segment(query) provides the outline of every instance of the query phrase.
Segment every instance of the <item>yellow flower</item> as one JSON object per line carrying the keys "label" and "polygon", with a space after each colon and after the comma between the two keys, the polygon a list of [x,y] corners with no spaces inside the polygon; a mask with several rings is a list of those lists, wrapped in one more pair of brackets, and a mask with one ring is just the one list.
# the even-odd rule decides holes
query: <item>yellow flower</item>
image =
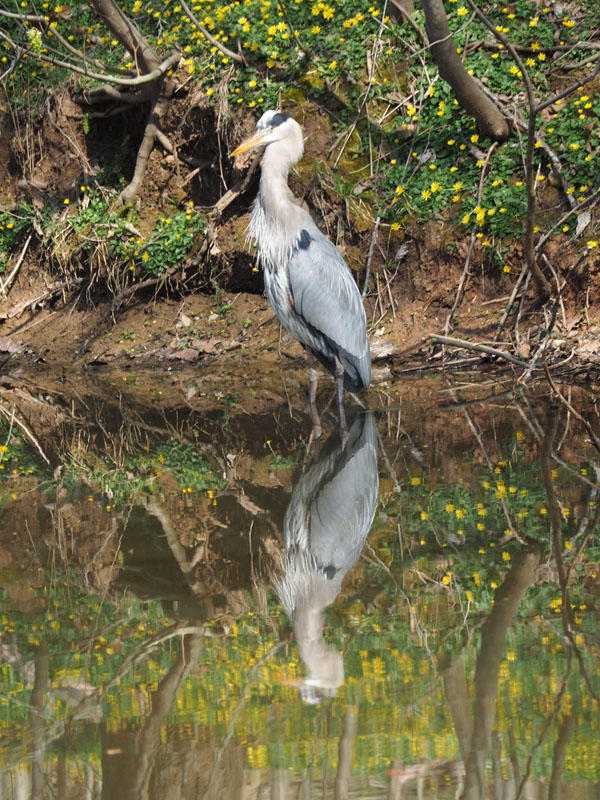
{"label": "yellow flower", "polygon": [[411,483],[413,486],[417,486],[421,484],[421,478],[417,476],[411,478]]}
{"label": "yellow flower", "polygon": [[459,16],[463,16],[467,14],[468,14],[468,10],[463,6],[462,6],[458,8],[457,13]]}

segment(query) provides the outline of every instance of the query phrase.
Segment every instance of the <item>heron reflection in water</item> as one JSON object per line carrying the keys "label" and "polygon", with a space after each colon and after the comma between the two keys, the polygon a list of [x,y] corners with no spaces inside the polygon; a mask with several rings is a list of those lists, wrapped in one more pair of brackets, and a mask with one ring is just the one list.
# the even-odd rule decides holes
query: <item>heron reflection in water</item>
{"label": "heron reflection in water", "polygon": [[266,295],[281,324],[308,352],[310,371],[310,388],[309,395],[314,432],[320,436],[320,425],[316,405],[317,376],[314,357],[320,361],[336,379],[340,425],[344,429],[346,425],[343,404],[343,388],[355,392],[370,385],[371,365],[365,313],[360,292],[347,265],[336,247],[319,229],[307,211],[289,189],[287,180],[289,171],[302,157],[304,146],[302,128],[295,120],[283,113],[269,110],[258,121],[255,134],[233,151],[234,156],[260,146],[265,147],[262,163],[259,191],[252,207],[248,236],[256,242],[259,261],[263,268]]}
{"label": "heron reflection in water", "polygon": [[349,414],[349,428],[346,435],[340,430],[333,433],[321,450],[316,460],[295,485],[284,519],[285,555],[283,563],[283,576],[275,581],[275,587],[284,610],[292,622],[301,657],[309,676],[303,681],[294,682],[306,703],[318,703],[322,697],[334,696],[344,680],[343,655],[325,642],[323,635],[324,609],[333,602],[341,589],[343,578],[359,558],[374,517],[378,492],[377,447],[377,431],[373,413],[352,408]]}

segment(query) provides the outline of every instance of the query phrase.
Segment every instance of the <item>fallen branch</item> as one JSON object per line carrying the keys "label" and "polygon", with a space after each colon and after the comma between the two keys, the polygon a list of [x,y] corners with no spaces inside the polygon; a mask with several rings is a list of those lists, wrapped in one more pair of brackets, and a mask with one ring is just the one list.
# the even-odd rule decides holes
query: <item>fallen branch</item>
{"label": "fallen branch", "polygon": [[467,341],[445,336],[433,334],[424,337],[424,341],[430,341],[441,344],[485,353],[508,361],[524,368],[528,368],[530,364],[496,348],[481,344],[473,343]]}
{"label": "fallen branch", "polygon": [[42,301],[52,297],[58,294],[65,289],[70,289],[83,283],[83,277],[71,280],[62,282],[55,284],[47,291],[32,299],[26,300],[13,306],[6,312],[0,313],[0,320],[5,319],[10,319],[19,316],[27,309],[36,305]]}

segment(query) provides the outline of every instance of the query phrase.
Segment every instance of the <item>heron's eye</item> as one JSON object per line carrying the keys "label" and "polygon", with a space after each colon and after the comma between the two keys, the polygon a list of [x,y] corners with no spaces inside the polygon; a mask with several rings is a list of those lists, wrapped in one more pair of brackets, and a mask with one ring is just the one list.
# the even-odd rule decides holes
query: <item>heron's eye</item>
{"label": "heron's eye", "polygon": [[274,126],[270,126],[269,132],[273,132],[274,130]]}

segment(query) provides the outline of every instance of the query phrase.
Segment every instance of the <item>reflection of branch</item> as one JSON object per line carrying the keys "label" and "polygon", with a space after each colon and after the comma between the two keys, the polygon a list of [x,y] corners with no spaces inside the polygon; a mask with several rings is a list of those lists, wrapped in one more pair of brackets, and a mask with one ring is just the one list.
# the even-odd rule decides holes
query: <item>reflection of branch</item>
{"label": "reflection of branch", "polygon": [[561,722],[557,739],[554,747],[552,761],[552,771],[548,793],[548,800],[560,800],[561,796],[561,782],[567,745],[574,726],[574,716],[568,715]]}
{"label": "reflection of branch", "polygon": [[335,798],[345,798],[349,797],[349,781],[351,772],[353,757],[353,744],[356,737],[358,725],[358,710],[356,705],[349,704],[346,708],[344,716],[342,733],[339,740],[338,747],[338,766],[335,781]]}
{"label": "reflection of branch", "polygon": [[475,671],[475,697],[473,711],[473,732],[468,756],[465,762],[465,800],[478,800],[485,796],[484,771],[485,760],[494,719],[495,700],[497,696],[499,671],[507,631],[519,604],[528,587],[532,584],[536,568],[539,562],[539,550],[533,549],[521,551],[514,559],[513,565],[496,594],[493,610],[481,630],[481,643]]}
{"label": "reflection of branch", "polygon": [[15,416],[14,409],[14,405],[11,414],[0,402],[0,413],[4,415],[11,425],[14,423],[20,428],[27,439],[34,447],[47,465],[50,466],[50,461],[42,449],[37,439],[25,424],[25,423]]}
{"label": "reflection of branch", "polygon": [[178,623],[150,637],[141,643],[135,652],[128,655],[115,675],[103,688],[103,693],[106,693],[109,689],[118,684],[124,675],[143,658],[147,657],[163,642],[178,636],[183,636],[193,634],[197,634],[209,637],[221,636],[223,634],[217,634],[209,628],[197,625],[186,625]]}
{"label": "reflection of branch", "polygon": [[187,639],[183,639],[181,651],[176,661],[162,679],[156,691],[152,693],[152,709],[138,736],[135,769],[131,786],[133,796],[136,800],[148,797],[148,786],[154,769],[158,769],[156,755],[161,743],[161,730],[175,703],[177,693],[183,681],[199,657],[203,637],[198,634],[193,634]]}
{"label": "reflection of branch", "polygon": [[579,647],[576,643],[573,631],[575,624],[569,594],[569,576],[571,567],[564,564],[562,553],[562,530],[561,513],[554,489],[550,460],[552,449],[558,426],[559,417],[554,410],[550,410],[546,429],[541,443],[540,454],[540,465],[550,513],[554,560],[556,564],[559,583],[561,591],[561,613],[564,633],[570,644],[571,650],[576,656],[581,674],[591,695],[598,704],[599,698],[593,687]]}
{"label": "reflection of branch", "polygon": [[191,559],[188,558],[186,548],[180,543],[170,518],[161,505],[154,501],[150,501],[145,504],[147,511],[155,517],[160,523],[163,529],[166,541],[191,591],[197,596],[200,588],[200,583],[193,580],[193,573],[194,567],[198,562],[202,556],[204,545],[201,545],[194,554]]}
{"label": "reflection of branch", "polygon": [[238,702],[232,711],[227,733],[220,747],[214,762],[206,788],[200,800],[204,800],[208,797],[217,774],[219,766],[228,745],[234,733],[235,726],[238,717],[248,697],[252,685],[252,681],[257,670],[269,661],[279,649],[289,644],[288,640],[283,640],[269,650],[264,657],[255,663],[249,672],[249,678],[244,687],[242,693]]}
{"label": "reflection of branch", "polygon": [[44,793],[44,757],[45,753],[44,732],[45,725],[43,717],[45,697],[49,681],[49,657],[46,643],[42,642],[35,652],[35,674],[33,690],[31,694],[29,715],[32,743],[32,785],[31,797],[42,798]]}
{"label": "reflection of branch", "polygon": [[578,413],[568,401],[561,393],[554,382],[551,376],[546,363],[543,364],[546,377],[552,389],[561,402],[566,406],[573,415],[577,419],[582,423],[589,435],[595,447],[600,453],[600,441],[596,436],[590,424],[582,415]]}
{"label": "reflection of branch", "polygon": [[[466,408],[463,408],[463,413],[484,457],[491,476],[494,477],[494,469],[488,454],[486,450],[481,436],[469,414]],[[510,513],[505,498],[501,496],[499,498],[507,524],[511,533],[520,543],[524,544],[523,540],[519,534],[511,518]]]}
{"label": "reflection of branch", "polygon": [[458,741],[463,762],[466,763],[473,731],[473,721],[469,711],[469,693],[465,671],[464,658],[460,655],[450,659],[449,663],[442,666],[441,674],[443,679],[444,691],[452,719],[453,724]]}
{"label": "reflection of branch", "polygon": [[569,650],[568,657],[567,671],[563,679],[559,690],[556,696],[556,701],[552,712],[547,719],[543,727],[539,737],[533,746],[530,752],[524,774],[520,782],[517,792],[515,796],[515,800],[519,800],[530,775],[535,755],[537,751],[544,741],[551,726],[559,713],[562,706],[563,697],[567,687],[567,683],[571,673],[572,663],[572,654]]}

